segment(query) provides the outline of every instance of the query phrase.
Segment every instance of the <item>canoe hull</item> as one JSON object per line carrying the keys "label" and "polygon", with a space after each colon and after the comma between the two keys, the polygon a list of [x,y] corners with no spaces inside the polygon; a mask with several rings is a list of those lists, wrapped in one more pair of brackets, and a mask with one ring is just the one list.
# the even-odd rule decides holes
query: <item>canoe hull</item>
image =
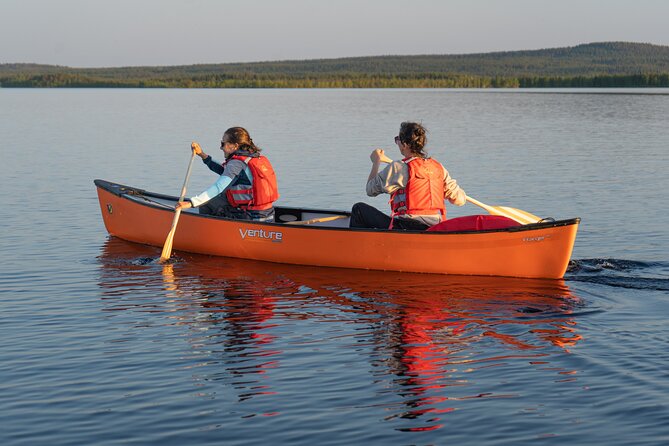
{"label": "canoe hull", "polygon": [[[482,232],[449,233],[362,230],[240,221],[182,212],[173,243],[173,250],[220,256],[233,257],[290,264],[427,273],[504,276],[536,278],[561,278],[566,271],[574,245],[579,219]],[[161,247],[171,226],[174,212],[168,208],[137,201],[132,195],[150,194],[143,191],[96,179],[99,200],[105,227],[110,234],[126,240]]]}

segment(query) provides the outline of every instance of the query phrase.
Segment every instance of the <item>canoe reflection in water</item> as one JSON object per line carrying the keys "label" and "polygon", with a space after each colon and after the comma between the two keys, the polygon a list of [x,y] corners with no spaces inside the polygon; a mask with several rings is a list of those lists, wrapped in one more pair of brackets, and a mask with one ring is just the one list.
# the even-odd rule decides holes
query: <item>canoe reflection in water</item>
{"label": "canoe reflection in water", "polygon": [[[543,373],[551,381],[576,372],[551,366],[551,356],[564,354],[581,339],[573,317],[583,304],[562,281],[468,276],[443,276],[296,266],[189,254],[165,266],[157,264],[158,250],[111,237],[105,242],[100,259],[105,311],[139,311],[138,319],[158,317],[152,313],[164,313],[170,324],[186,328],[193,361],[194,379],[203,384],[221,381],[235,392],[238,403],[261,397],[274,399],[257,413],[279,415],[291,393],[307,392],[305,398],[315,398],[319,391],[330,392],[350,408],[379,408],[395,430],[424,431],[443,427],[442,415],[462,407],[471,399],[517,397],[512,393],[504,393],[499,381],[522,382],[524,373]],[[518,377],[498,374],[511,362]],[[306,368],[294,380],[295,369]],[[338,382],[352,393],[336,388]]]}

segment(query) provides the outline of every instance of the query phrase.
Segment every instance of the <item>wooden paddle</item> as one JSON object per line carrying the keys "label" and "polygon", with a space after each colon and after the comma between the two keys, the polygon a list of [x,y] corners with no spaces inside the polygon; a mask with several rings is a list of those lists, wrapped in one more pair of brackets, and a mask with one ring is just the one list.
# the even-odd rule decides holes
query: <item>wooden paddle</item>
{"label": "wooden paddle", "polygon": [[501,206],[490,206],[480,202],[472,197],[467,196],[466,200],[473,204],[482,208],[489,212],[492,215],[497,215],[506,217],[514,220],[524,225],[539,222],[541,218],[528,212],[519,209]]}
{"label": "wooden paddle", "polygon": [[[160,264],[168,261],[171,256],[172,246],[173,240],[177,226],[181,211],[181,209],[177,209],[175,213],[172,224],[171,228],[167,236],[161,255],[160,260]],[[186,192],[187,184],[189,180],[190,175],[193,161],[196,155],[194,150],[192,156],[189,162],[187,171],[184,183],[182,188],[180,197],[178,203],[182,202],[185,196]]]}

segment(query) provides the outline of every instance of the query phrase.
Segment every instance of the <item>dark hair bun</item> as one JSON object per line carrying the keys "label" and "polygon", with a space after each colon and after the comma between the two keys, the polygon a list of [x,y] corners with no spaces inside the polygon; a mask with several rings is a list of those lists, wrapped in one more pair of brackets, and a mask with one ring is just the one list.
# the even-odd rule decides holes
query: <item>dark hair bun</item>
{"label": "dark hair bun", "polygon": [[420,123],[408,122],[401,122],[399,137],[400,135],[400,140],[409,145],[410,150],[417,155],[424,157],[426,156],[423,150],[427,142],[426,135],[427,131]]}

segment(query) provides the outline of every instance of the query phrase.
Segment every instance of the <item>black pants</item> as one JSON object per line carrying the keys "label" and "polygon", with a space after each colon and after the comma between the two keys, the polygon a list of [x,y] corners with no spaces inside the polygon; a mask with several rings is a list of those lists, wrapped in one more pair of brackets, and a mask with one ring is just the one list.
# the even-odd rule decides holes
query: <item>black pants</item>
{"label": "black pants", "polygon": [[[351,213],[350,224],[350,228],[389,229],[391,217],[371,206],[365,203],[360,202],[353,205]],[[421,222],[409,219],[405,219],[395,218],[393,224],[393,230],[426,230],[429,226]]]}
{"label": "black pants", "polygon": [[257,211],[240,209],[232,206],[224,199],[219,195],[211,200],[199,207],[199,213],[205,215],[212,215],[241,220],[263,221],[272,222],[274,221],[274,208],[264,211]]}

